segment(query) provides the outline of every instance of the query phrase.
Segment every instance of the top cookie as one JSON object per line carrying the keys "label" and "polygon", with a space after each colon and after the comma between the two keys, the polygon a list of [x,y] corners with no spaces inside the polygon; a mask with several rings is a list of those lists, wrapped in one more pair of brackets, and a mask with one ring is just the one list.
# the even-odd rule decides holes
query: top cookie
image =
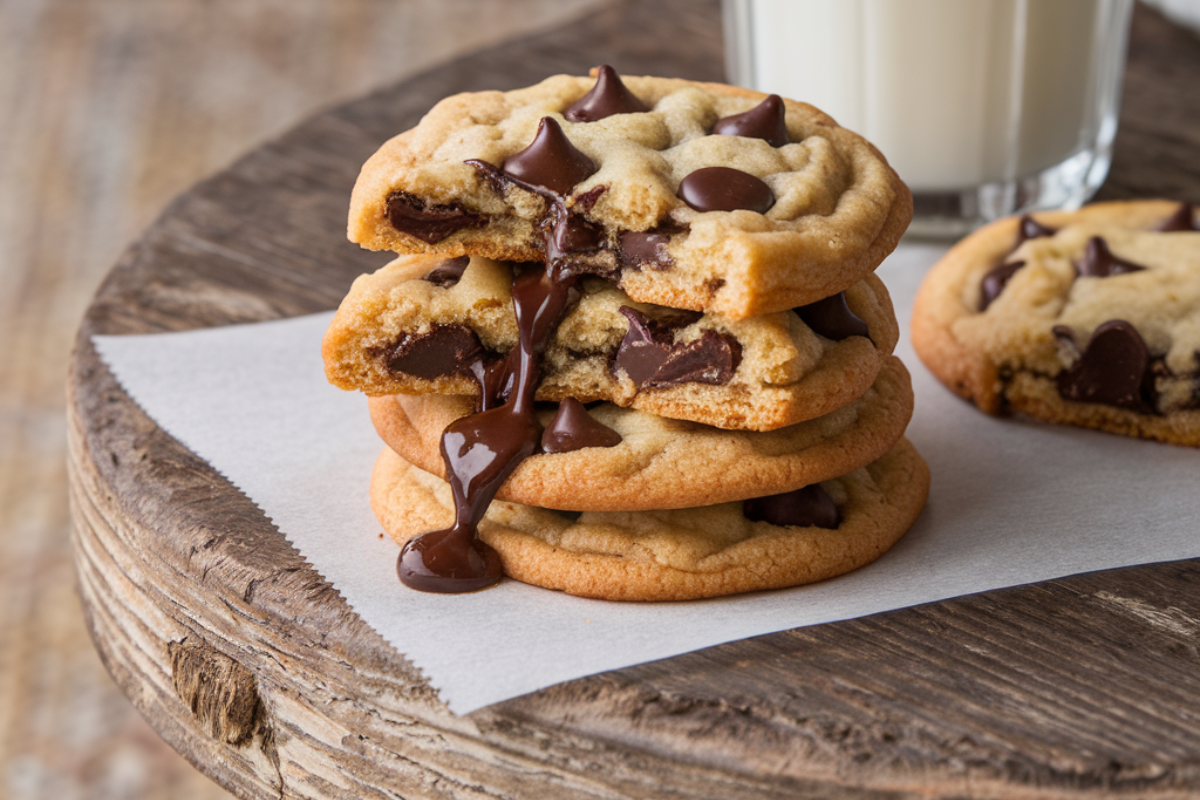
{"label": "top cookie", "polygon": [[1035,219],[1007,219],[980,230],[952,249],[927,275],[913,307],[912,339],[918,354],[943,383],[990,414],[1012,409],[1042,419],[1183,444],[1200,445],[1200,238],[1189,207],[1166,201],[1099,203],[1076,212],[1039,213]]}
{"label": "top cookie", "polygon": [[846,289],[870,273],[895,246],[911,218],[911,194],[874,147],[812,106],[729,86],[650,77],[620,78],[603,67],[598,78],[559,75],[520,91],[459,94],[439,102],[416,127],[390,140],[366,162],[353,191],[349,220],[349,238],[371,249],[489,257],[517,261],[548,260],[567,270],[613,278],[634,301],[721,314],[733,320],[805,305]]}

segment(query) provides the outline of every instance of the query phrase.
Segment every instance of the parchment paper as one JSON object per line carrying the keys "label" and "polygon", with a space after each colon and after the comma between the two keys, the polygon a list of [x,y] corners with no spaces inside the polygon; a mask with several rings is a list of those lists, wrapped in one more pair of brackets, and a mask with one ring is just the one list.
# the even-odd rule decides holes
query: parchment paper
{"label": "parchment paper", "polygon": [[[988,417],[955,398],[932,379],[903,340],[898,352],[913,374],[917,408],[908,435],[930,464],[933,479],[929,505],[915,527],[881,560],[850,575],[807,587],[700,602],[642,605],[579,599],[509,581],[481,593],[457,596],[425,594],[407,589],[395,578],[396,545],[380,536],[366,497],[370,470],[381,446],[369,422],[365,398],[326,384],[318,347],[330,314],[184,333],[95,339],[96,347],[128,393],[160,426],[203,458],[250,497],[368,624],[420,668],[455,713],[463,713],[566,680],[787,628],[829,622],[986,590],[1119,566],[1200,556],[1199,451],[1092,432]],[[904,331],[916,285],[944,248],[904,244],[878,271],[892,293]]]}

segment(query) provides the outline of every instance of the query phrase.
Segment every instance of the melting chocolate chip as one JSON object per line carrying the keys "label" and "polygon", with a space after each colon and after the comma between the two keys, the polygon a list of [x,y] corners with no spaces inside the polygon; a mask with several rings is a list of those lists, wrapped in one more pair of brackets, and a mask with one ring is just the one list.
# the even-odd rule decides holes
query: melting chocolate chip
{"label": "melting chocolate chip", "polygon": [[454,324],[434,324],[428,333],[403,334],[384,356],[385,366],[393,373],[410,375],[429,380],[459,373],[468,369],[471,362],[483,354],[484,350],[476,334],[465,326]]}
{"label": "melting chocolate chip", "polygon": [[501,560],[495,550],[473,536],[468,538],[452,528],[422,534],[406,542],[397,563],[397,573],[402,583],[416,590],[443,594],[473,592],[487,588],[498,582],[503,577]]}
{"label": "melting chocolate chip", "polygon": [[504,173],[525,183],[545,188],[561,196],[567,196],[573,187],[596,172],[596,166],[589,157],[577,149],[567,138],[559,124],[552,117],[544,117],[539,124],[535,138],[526,148],[507,159],[502,167]]}
{"label": "melting chocolate chip", "polygon": [[598,68],[597,80],[592,89],[564,112],[563,116],[570,121],[579,122],[593,122],[615,114],[645,112],[650,109],[624,85],[616,71],[610,65],[603,65]]}
{"label": "melting chocolate chip", "polygon": [[1027,264],[1024,260],[1007,263],[1003,263],[993,268],[986,274],[981,282],[981,291],[980,312],[985,311],[990,305],[1002,292],[1013,275]]}
{"label": "melting chocolate chip", "polygon": [[1083,260],[1077,264],[1077,269],[1080,276],[1087,277],[1107,277],[1144,270],[1144,267],[1120,258],[1113,255],[1104,239],[1098,236],[1093,236],[1088,240],[1085,250]]}
{"label": "melting chocolate chip", "polygon": [[813,526],[834,530],[840,525],[840,512],[830,496],[818,483],[791,492],[746,500],[743,505],[743,516],[752,521],[764,521],[773,525],[806,527]]}
{"label": "melting chocolate chip", "polygon": [[698,211],[730,211],[743,209],[764,213],[774,205],[774,196],[769,186],[757,177],[737,169],[717,166],[701,168],[689,174],[681,181],[677,194],[689,206]]}
{"label": "melting chocolate chip", "polygon": [[795,309],[802,321],[817,334],[836,341],[840,341],[852,336],[870,337],[867,323],[851,311],[846,302],[844,291],[809,304]]}
{"label": "melting chocolate chip", "polygon": [[1058,232],[1057,229],[1049,227],[1038,222],[1029,215],[1023,215],[1019,221],[1018,233],[1016,242],[1014,248],[1018,247],[1027,240],[1052,236]]}
{"label": "melting chocolate chip", "polygon": [[393,192],[386,200],[386,215],[393,228],[430,244],[438,243],[459,230],[484,226],[488,222],[484,216],[468,212],[457,204],[437,206],[427,206],[423,200],[405,192]]}
{"label": "melting chocolate chip", "polygon": [[674,263],[667,249],[671,238],[669,234],[652,231],[639,232],[631,231],[622,231],[618,238],[618,253],[621,264],[626,267],[639,267],[648,265],[654,269],[667,269]]}
{"label": "melting chocolate chip", "polygon": [[463,256],[444,260],[423,276],[423,280],[442,288],[450,288],[458,283],[469,264],[470,256]]}
{"label": "melting chocolate chip", "polygon": [[775,148],[789,143],[789,136],[786,125],[784,104],[779,95],[772,94],[755,107],[745,112],[721,118],[716,122],[712,134],[764,139]]}
{"label": "melting chocolate chip", "polygon": [[1194,211],[1193,206],[1189,203],[1183,202],[1170,217],[1161,224],[1157,230],[1161,232],[1178,232],[1193,231],[1197,230],[1194,217]]}
{"label": "melting chocolate chip", "polygon": [[741,359],[741,346],[733,336],[708,330],[692,341],[675,343],[671,331],[651,321],[634,309],[622,305],[620,311],[630,322],[629,328],[618,349],[613,362],[613,370],[624,370],[638,388],[661,388],[687,383],[697,383],[709,385],[723,385],[731,380]]}
{"label": "melting chocolate chip", "polygon": [[606,448],[616,446],[622,442],[622,437],[616,431],[591,417],[582,404],[576,398],[566,398],[560,405],[558,410],[550,424],[542,433],[541,442],[542,450],[549,454],[563,453],[591,447],[599,447]]}
{"label": "melting chocolate chip", "polygon": [[[1153,378],[1149,368],[1151,360],[1145,342],[1132,324],[1123,320],[1109,320],[1097,328],[1084,348],[1077,363],[1057,376],[1058,393],[1065,399],[1079,402],[1102,404],[1142,412],[1152,411]],[[1063,335],[1064,329],[1057,325],[1055,335]]]}

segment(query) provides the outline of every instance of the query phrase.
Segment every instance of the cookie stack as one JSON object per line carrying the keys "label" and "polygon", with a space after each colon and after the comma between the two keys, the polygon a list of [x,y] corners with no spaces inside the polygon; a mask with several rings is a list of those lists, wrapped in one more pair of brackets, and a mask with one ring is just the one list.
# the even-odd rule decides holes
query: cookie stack
{"label": "cookie stack", "polygon": [[457,95],[440,102],[417,127],[389,141],[364,166],[351,198],[350,238],[367,247],[402,254],[388,266],[355,282],[326,334],[323,352],[330,382],[370,394],[371,417],[386,444],[371,483],[372,504],[384,527],[403,546],[398,571],[405,584],[428,591],[471,591],[508,577],[578,595],[629,600],[690,599],[802,584],[844,573],[879,557],[910,527],[926,501],[926,465],[902,435],[913,409],[908,373],[891,353],[899,336],[890,298],[873,271],[896,244],[911,216],[910,194],[874,147],[810,106],[733,87],[662,78],[624,78],[603,66],[590,77],[557,76],[524,90]]}

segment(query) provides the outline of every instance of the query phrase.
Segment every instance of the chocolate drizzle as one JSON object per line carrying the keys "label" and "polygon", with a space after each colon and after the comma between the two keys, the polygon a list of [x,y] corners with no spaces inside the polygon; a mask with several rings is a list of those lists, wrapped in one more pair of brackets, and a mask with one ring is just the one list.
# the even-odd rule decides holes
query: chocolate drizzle
{"label": "chocolate drizzle", "polygon": [[844,291],[809,304],[795,309],[795,313],[817,334],[836,341],[840,341],[852,336],[870,337],[867,323],[853,312],[847,305]]}
{"label": "chocolate drizzle", "polygon": [[[1059,373],[1056,379],[1058,392],[1066,400],[1107,405],[1143,413],[1152,413],[1154,405],[1154,386],[1151,359],[1145,342],[1132,324],[1123,320],[1110,320],[1096,328],[1076,363],[1070,368]],[[1074,332],[1066,326],[1055,326],[1053,331],[1056,336],[1074,345]]]}
{"label": "chocolate drizzle", "polygon": [[832,499],[820,484],[813,484],[791,492],[746,500],[743,505],[743,516],[752,521],[765,521],[772,525],[808,527],[813,526],[835,530],[841,522],[840,512]]}
{"label": "chocolate drizzle", "polygon": [[779,95],[772,94],[755,107],[745,112],[718,119],[711,133],[718,135],[740,136],[765,140],[774,147],[781,147],[789,143],[789,136],[786,125],[784,103]]}
{"label": "chocolate drizzle", "polygon": [[986,274],[981,282],[981,291],[980,312],[985,311],[990,305],[1002,292],[1013,275],[1027,264],[1024,260],[1003,263],[993,268]]}
{"label": "chocolate drizzle", "polygon": [[438,206],[427,206],[423,200],[405,192],[396,191],[389,195],[386,202],[386,215],[393,228],[430,244],[436,244],[459,230],[484,226],[488,222],[484,216],[468,212],[457,204]]}
{"label": "chocolate drizzle", "polygon": [[1081,277],[1098,277],[1102,278],[1144,270],[1145,267],[1117,257],[1112,253],[1104,239],[1098,236],[1093,236],[1088,240],[1083,258],[1076,266],[1078,272]]}
{"label": "chocolate drizzle", "polygon": [[697,383],[711,385],[723,385],[731,380],[741,359],[741,346],[733,336],[706,329],[699,337],[686,342],[675,342],[673,332],[669,326],[651,321],[641,313],[624,305],[619,310],[629,321],[629,328],[614,357],[613,370],[625,372],[639,390],[646,388],[663,388],[685,383]]}
{"label": "chocolate drizzle", "polygon": [[1193,205],[1185,202],[1180,204],[1176,211],[1161,224],[1157,230],[1161,232],[1179,232],[1196,231]]}
{"label": "chocolate drizzle", "polygon": [[596,172],[596,166],[588,156],[577,149],[567,138],[558,122],[550,117],[545,117],[540,121],[536,137],[526,148],[505,160],[502,167],[504,173],[524,183],[544,188],[560,196],[568,195],[574,186]]}
{"label": "chocolate drizzle", "polygon": [[743,209],[765,214],[774,204],[775,200],[772,190],[766,183],[751,174],[733,168],[716,166],[698,169],[686,176],[680,183],[677,194],[689,206],[698,211],[732,211]]}
{"label": "chocolate drizzle", "polygon": [[450,288],[458,283],[469,264],[470,256],[463,256],[445,259],[423,276],[423,280],[442,288]]}
{"label": "chocolate drizzle", "polygon": [[551,422],[542,433],[541,444],[543,452],[550,454],[564,453],[591,447],[614,447],[622,442],[622,436],[616,431],[591,417],[582,404],[577,399],[569,397],[562,401],[557,412]]}
{"label": "chocolate drizzle", "polygon": [[596,82],[588,92],[565,111],[563,115],[566,119],[575,122],[593,122],[619,113],[636,113],[649,111],[648,107],[625,86],[616,71],[610,65],[603,65],[598,68]]}

